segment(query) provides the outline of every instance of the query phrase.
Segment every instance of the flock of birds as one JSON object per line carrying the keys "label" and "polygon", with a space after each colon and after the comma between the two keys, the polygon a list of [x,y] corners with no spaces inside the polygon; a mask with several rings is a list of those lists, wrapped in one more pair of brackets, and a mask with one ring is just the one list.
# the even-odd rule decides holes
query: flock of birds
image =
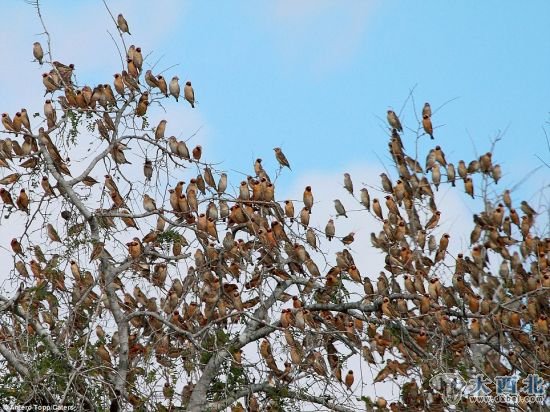
{"label": "flock of birds", "polygon": [[[402,140],[403,128],[395,111],[386,112],[391,133],[388,147],[398,177],[394,180],[382,173],[378,198],[365,187],[360,190],[359,203],[380,222],[382,231],[371,234],[371,244],[385,256],[385,265],[374,282],[357,267],[350,248],[356,233],[338,236],[334,219],[329,219],[324,230],[310,226],[310,216],[315,205],[312,186],[305,187],[301,200],[277,201],[274,183],[258,158],[251,176],[240,182],[236,194],[227,193],[229,177],[203,162],[201,145],[189,150],[185,142],[165,135],[165,119],[143,141],[159,149],[162,156],[195,165],[200,172],[186,183],[183,179],[168,189],[166,206],[151,193],[139,194],[143,210],[133,210],[112,174],[129,163],[125,155],[128,144],[119,133],[122,116],[145,116],[151,99],[173,97],[178,101],[181,88],[175,75],[168,85],[162,75],[143,73],[147,89],[140,83],[144,62],[140,47],[129,46],[125,71],[115,74],[113,84],[77,87],[73,82],[74,66],[53,61],[51,71],[42,75],[46,94],[65,93],[58,97],[60,109],[46,99],[43,112],[45,124],[34,133],[26,109],[21,109],[12,119],[6,112],[1,115],[5,138],[0,141],[0,168],[16,171],[0,178],[0,197],[7,212],[19,211],[29,215],[45,201],[60,200],[65,233],[60,234],[52,222],[43,223],[52,246],[44,254],[38,241],[25,247],[23,237],[11,239],[16,272],[26,286],[11,308],[30,315],[26,334],[38,333],[46,324],[55,342],[79,347],[82,337],[95,331],[94,355],[107,379],[112,379],[120,353],[119,331],[108,334],[93,315],[114,309],[106,293],[105,267],[114,267],[116,300],[130,324],[126,399],[135,406],[148,402],[136,384],[152,354],[161,366],[172,369],[182,361],[190,379],[179,398],[184,406],[191,400],[194,387],[191,377],[200,375],[202,353],[231,347],[228,363],[266,381],[272,389],[299,383],[313,374],[316,380],[340,382],[352,392],[356,383],[353,369],[343,373],[344,359],[357,354],[379,370],[374,383],[391,378],[402,380],[402,398],[390,403],[380,396],[367,407],[400,411],[411,408],[435,409],[443,404],[440,396],[415,379],[412,370],[420,370],[424,381],[438,371],[477,368],[488,376],[537,373],[547,377],[550,372],[548,316],[550,238],[540,239],[534,231],[537,212],[524,200],[517,210],[507,189],[494,205],[475,215],[470,250],[453,257],[449,253],[450,234],[436,235],[443,211],[438,210],[435,194],[444,178],[453,186],[462,179],[465,192],[474,199],[474,175],[483,175],[497,184],[503,173],[489,151],[471,162],[449,163],[439,144],[429,151],[424,165],[406,153]],[[76,203],[90,203],[75,191],[76,184],[92,187],[100,182],[91,176],[95,166],[74,177],[67,156],[62,154],[49,135],[60,132],[70,110],[90,113],[115,165],[104,177],[102,190],[112,201],[111,209],[91,210],[85,219]],[[153,228],[143,237],[134,236],[123,252],[110,241],[89,238],[90,228],[96,221],[103,234],[115,233],[119,219],[129,231],[144,227],[155,217]],[[247,313],[270,326],[255,339],[242,343],[237,336],[217,347],[211,341],[217,330],[235,331],[240,320],[246,322],[240,332],[252,332]],[[250,393],[233,403],[234,411],[275,410],[276,403],[265,389],[261,395]],[[342,241],[333,263],[320,269],[318,238]],[[3,324],[0,328],[0,342],[20,351],[20,325],[16,321],[10,330]],[[434,140],[430,105],[426,103],[421,114],[424,132]],[[73,309],[65,320],[59,315],[60,295],[69,295]],[[41,197],[33,187],[34,201],[23,186],[40,174]],[[153,179],[156,159],[146,159],[142,168],[146,181]],[[475,367],[471,344],[485,345],[485,357]],[[167,379],[162,391],[165,398],[175,403],[175,384]],[[195,98],[191,82],[185,82],[183,97],[194,108]],[[291,164],[278,146],[273,150],[281,169]],[[336,217],[349,217],[342,200],[334,199]],[[39,43],[33,45],[34,58],[43,65],[45,55]],[[352,177],[346,172],[342,185],[355,198]],[[126,20],[119,14],[117,21],[120,32],[130,34]],[[184,263],[188,266],[185,278],[172,273]],[[72,250],[68,244],[79,238],[82,246]],[[88,260],[83,258],[86,245],[92,245]],[[38,297],[30,285],[46,290]],[[448,284],[441,278],[447,274],[453,279]],[[264,372],[251,372],[262,363]],[[71,270],[69,283],[63,266]],[[254,359],[256,341],[258,358]]]}

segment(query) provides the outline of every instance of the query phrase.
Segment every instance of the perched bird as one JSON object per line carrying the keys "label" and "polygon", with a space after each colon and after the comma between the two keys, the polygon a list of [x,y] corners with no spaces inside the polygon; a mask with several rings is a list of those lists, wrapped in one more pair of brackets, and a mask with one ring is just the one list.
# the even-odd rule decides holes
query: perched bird
{"label": "perched bird", "polygon": [[195,106],[195,99],[194,90],[190,81],[187,81],[184,87],[184,97],[190,104],[193,109]]}
{"label": "perched bird", "polygon": [[354,240],[355,232],[350,232],[350,233],[342,238],[342,243],[347,246],[348,245],[354,242]]}
{"label": "perched bird", "polygon": [[14,206],[15,206],[11,195],[9,191],[7,191],[4,187],[0,188],[0,198],[1,198],[3,203],[7,205]]}
{"label": "perched bird", "polygon": [[39,63],[41,65],[43,64],[43,60],[44,54],[41,44],[38,42],[34,42],[33,45],[33,55],[35,58]]}
{"label": "perched bird", "polygon": [[281,168],[286,166],[287,167],[291,170],[289,163],[286,157],[282,151],[279,147],[277,147],[273,149],[275,152],[276,158],[281,167]]}
{"label": "perched bird", "polygon": [[521,209],[523,212],[524,213],[529,216],[533,216],[538,214],[526,201],[522,201],[521,204]]}
{"label": "perched bird", "polygon": [[169,85],[169,91],[171,95],[175,98],[177,102],[179,101],[180,91],[180,86],[178,82],[179,79],[178,76],[174,76],[170,82]]}
{"label": "perched bird", "polygon": [[392,110],[388,110],[387,113],[387,120],[390,126],[400,132],[404,131],[403,130],[402,126],[398,117],[394,111]]}
{"label": "perched bird", "polygon": [[[293,202],[290,200],[285,200],[285,216],[289,218],[292,222],[294,219],[295,211]],[[1,188],[0,191],[2,190]]]}
{"label": "perched bird", "polygon": [[329,220],[325,228],[325,235],[327,239],[327,240],[331,241],[332,239],[335,235],[335,227],[333,219],[329,219]]}
{"label": "perched bird", "polygon": [[151,70],[147,70],[145,73],[145,81],[148,86],[152,88],[158,87],[158,82],[157,78],[153,75]]}
{"label": "perched bird", "polygon": [[156,140],[160,140],[164,138],[165,128],[166,130],[166,125],[167,121],[163,119],[164,120],[161,120],[155,130],[155,138]]}
{"label": "perched bird", "polygon": [[345,384],[348,389],[351,390],[351,388],[354,382],[354,375],[352,370],[349,370],[345,378]]}
{"label": "perched bird", "polygon": [[200,161],[202,154],[202,147],[201,145],[197,145],[192,151],[192,155],[195,160]]}
{"label": "perched bird", "polygon": [[351,179],[351,177],[349,173],[344,173],[344,187],[352,196],[353,194],[353,183]]}
{"label": "perched bird", "polygon": [[430,116],[426,115],[423,115],[423,119],[422,122],[425,133],[429,135],[431,139],[434,139],[433,132],[433,128]]}
{"label": "perched bird", "polygon": [[48,236],[52,242],[57,242],[61,243],[62,242],[60,237],[59,235],[51,223],[48,223],[47,226],[47,230]]}
{"label": "perched bird", "polygon": [[24,256],[22,246],[18,240],[14,238],[13,238],[10,243],[10,245],[14,253],[18,254],[16,255],[20,255]]}
{"label": "perched bird", "polygon": [[153,172],[153,168],[152,161],[146,158],[145,160],[144,167],[143,172],[144,170],[144,176],[146,177],[146,181],[150,181],[152,178]]}
{"label": "perched bird", "polygon": [[158,75],[157,78],[157,86],[163,95],[164,93],[165,97],[166,97],[170,96],[168,94],[168,89],[166,81],[162,75]]}
{"label": "perched bird", "polygon": [[305,206],[306,207],[310,210],[311,210],[314,202],[314,199],[312,194],[312,190],[311,186],[306,186],[306,187],[303,194],[303,202]]}
{"label": "perched bird", "polygon": [[465,192],[472,197],[473,200],[474,198],[474,188],[472,179],[470,177],[466,177],[464,180],[464,184]]}
{"label": "perched bird", "polygon": [[431,117],[432,113],[430,104],[427,102],[423,105],[422,113],[423,118],[426,114],[429,117]]}
{"label": "perched bird", "polygon": [[122,13],[117,16],[117,26],[122,33],[127,33],[130,35],[128,24]]}
{"label": "perched bird", "polygon": [[144,194],[143,199],[143,205],[144,209],[148,212],[152,212],[156,210],[157,210],[157,208],[154,199],[151,198],[148,194]]}
{"label": "perched bird", "polygon": [[363,206],[368,210],[370,211],[370,196],[368,191],[367,188],[362,188],[361,191],[361,196],[360,201]]}
{"label": "perched bird", "polygon": [[345,209],[342,203],[339,199],[335,199],[334,202],[335,209],[337,213],[337,216],[343,216],[347,218],[346,210]]}
{"label": "perched bird", "polygon": [[30,214],[29,207],[29,199],[27,194],[26,193],[25,189],[21,189],[18,197],[16,200],[16,204],[19,210],[26,212],[28,214]]}

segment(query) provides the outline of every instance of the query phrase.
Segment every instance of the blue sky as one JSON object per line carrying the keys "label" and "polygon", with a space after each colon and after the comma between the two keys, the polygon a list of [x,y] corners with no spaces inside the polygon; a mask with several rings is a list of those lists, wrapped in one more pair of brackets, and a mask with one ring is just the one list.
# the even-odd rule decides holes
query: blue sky
{"label": "blue sky", "polygon": [[[341,172],[350,165],[379,164],[376,154],[385,158],[384,117],[389,105],[400,111],[410,90],[416,85],[414,97],[418,106],[427,100],[435,107],[457,97],[434,117],[437,141],[455,158],[474,156],[473,140],[479,153],[486,149],[490,138],[500,130],[508,128],[505,138],[497,147],[497,158],[505,167],[505,173],[520,170],[524,172],[538,162],[534,155],[546,147],[541,126],[548,120],[550,93],[547,75],[550,70],[550,28],[546,20],[550,12],[550,2],[474,1],[453,2],[433,1],[352,1],[340,2],[307,0],[297,5],[291,1],[269,2],[242,1],[234,2],[193,1],[152,3],[143,1],[109,1],[114,14],[122,10],[128,18],[133,36],[129,40],[151,52],[151,65],[160,57],[159,69],[180,64],[166,73],[191,79],[195,87],[207,150],[212,160],[223,161],[227,167],[242,170],[258,156],[274,165],[272,147],[281,146],[292,164],[295,174],[316,170]],[[106,47],[100,55],[83,56],[76,62],[82,77],[89,81],[113,74],[117,57],[111,40],[105,30],[111,22],[100,1],[67,2],[45,1],[42,8],[55,42],[64,37],[68,42],[66,28],[73,28],[71,34],[101,43]],[[33,10],[22,1],[11,1],[3,6],[7,14],[17,17],[5,22],[4,30],[19,40],[25,39],[29,48],[39,29]],[[403,123],[416,127],[410,103],[402,113]],[[75,52],[64,47],[56,47],[59,61]],[[3,54],[2,59],[12,70],[28,61],[7,60]],[[9,77],[0,79],[0,91],[10,83]],[[515,174],[503,180],[515,182]],[[4,42],[0,50],[13,46]],[[283,184],[293,178],[285,174]],[[152,14],[152,23],[145,23]]]}

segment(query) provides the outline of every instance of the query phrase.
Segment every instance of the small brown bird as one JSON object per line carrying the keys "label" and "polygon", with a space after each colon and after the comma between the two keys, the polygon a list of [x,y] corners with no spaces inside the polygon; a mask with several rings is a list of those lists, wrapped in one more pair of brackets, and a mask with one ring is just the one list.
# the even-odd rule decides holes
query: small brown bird
{"label": "small brown bird", "polygon": [[40,43],[38,42],[34,42],[33,45],[33,55],[35,58],[39,63],[41,65],[43,64],[43,60],[44,54],[43,49]]}
{"label": "small brown bird", "polygon": [[425,230],[429,230],[434,229],[437,225],[440,219],[441,212],[440,211],[436,211],[429,220],[426,225]]}
{"label": "small brown bird", "polygon": [[355,232],[350,232],[350,233],[342,238],[342,243],[347,246],[348,245],[354,242],[354,240]]}
{"label": "small brown bird", "polygon": [[353,194],[353,183],[351,179],[351,177],[349,173],[344,173],[344,187],[352,196]]}
{"label": "small brown bird", "polygon": [[16,255],[20,255],[24,256],[22,246],[18,240],[14,238],[13,238],[10,243],[10,245],[14,253],[18,254]]}
{"label": "small brown bird", "polygon": [[144,170],[144,176],[146,177],[146,181],[150,181],[152,179],[153,171],[153,166],[152,161],[146,158],[145,160],[144,167],[143,172]]}
{"label": "small brown bird", "polygon": [[143,63],[143,57],[141,47],[136,47],[130,58],[133,62],[135,66],[141,74]]}
{"label": "small brown bird", "polygon": [[195,160],[200,161],[202,154],[202,147],[201,145],[197,145],[192,151],[192,155]]}
{"label": "small brown bird", "polygon": [[536,215],[538,214],[526,201],[522,201],[521,204],[521,210],[527,215],[531,217]]}
{"label": "small brown bird", "polygon": [[130,35],[128,24],[122,13],[117,16],[117,26],[122,33],[127,33]]}
{"label": "small brown bird", "polygon": [[28,116],[27,110],[24,108],[22,108],[20,112],[21,113],[22,121],[23,126],[29,131],[31,130],[30,120]]}
{"label": "small brown bird", "polygon": [[392,110],[388,110],[387,113],[387,120],[390,126],[400,132],[404,131],[403,130],[402,126],[398,117],[394,111]]}
{"label": "small brown bird", "polygon": [[92,262],[92,261],[100,258],[104,251],[104,243],[102,242],[95,242],[93,247],[92,252],[90,256],[90,262]]}
{"label": "small brown bird", "polygon": [[115,89],[119,95],[124,96],[124,90],[125,88],[123,80],[121,74],[117,73],[115,74],[114,75],[114,79],[113,84]]}
{"label": "small brown bird", "polygon": [[3,203],[7,205],[14,206],[15,208],[15,205],[12,198],[10,193],[5,189],[4,188],[0,188],[0,198],[1,198]]}
{"label": "small brown bird", "polygon": [[431,139],[434,139],[433,132],[433,128],[430,116],[426,115],[423,115],[423,119],[422,122],[425,133],[429,135]]}
{"label": "small brown bird", "polygon": [[143,205],[144,209],[148,212],[152,212],[158,209],[157,208],[157,207],[154,200],[148,194],[144,194],[143,199]]}
{"label": "small brown bird", "polygon": [[335,227],[333,219],[329,219],[329,220],[325,228],[325,235],[327,239],[327,240],[331,241],[332,239],[335,235]]}
{"label": "small brown bird", "polygon": [[361,191],[361,197],[360,201],[363,206],[368,210],[370,211],[370,196],[368,191],[367,188],[362,188]]}
{"label": "small brown bird", "polygon": [[52,242],[57,242],[62,243],[61,239],[60,239],[59,235],[51,223],[48,223],[47,226],[47,230],[48,236]]}
{"label": "small brown bird", "polygon": [[151,70],[147,70],[145,74],[145,80],[147,85],[152,88],[158,87],[158,82],[157,78],[153,75]]}
{"label": "small brown bird", "polygon": [[184,97],[190,104],[193,109],[195,106],[195,99],[194,90],[190,81],[187,81],[184,87]]}
{"label": "small brown bird", "polygon": [[165,95],[165,97],[168,97],[168,89],[166,81],[162,75],[158,75],[157,78],[157,87],[160,89],[161,93]]}
{"label": "small brown bird", "polygon": [[291,200],[285,200],[285,216],[289,218],[292,222],[294,219],[295,211],[293,203]]}
{"label": "small brown bird", "polygon": [[291,168],[288,161],[286,157],[282,151],[279,147],[275,147],[273,150],[275,151],[276,159],[280,165],[281,168],[286,166],[287,167],[291,170]]}
{"label": "small brown bird", "polygon": [[472,179],[470,177],[466,177],[464,180],[464,184],[465,192],[472,197],[473,200],[474,198],[474,188]]}
{"label": "small brown bird", "polygon": [[342,203],[339,199],[335,199],[334,202],[334,206],[337,213],[337,216],[343,216],[347,218],[347,216],[345,208]]}
{"label": "small brown bird", "polygon": [[19,210],[21,210],[27,213],[28,214],[30,214],[29,207],[29,199],[26,193],[25,189],[21,189],[20,193],[17,199],[16,200],[16,204]]}
{"label": "small brown bird", "polygon": [[314,202],[314,199],[312,194],[312,190],[311,186],[306,186],[306,187],[303,194],[303,202],[305,206],[306,207],[311,210]]}
{"label": "small brown bird", "polygon": [[352,370],[349,370],[345,378],[345,384],[348,389],[351,390],[351,388],[354,382],[354,375]]}
{"label": "small brown bird", "polygon": [[422,114],[423,118],[426,114],[429,117],[431,117],[432,113],[430,104],[427,102],[426,102],[423,107]]}
{"label": "small brown bird", "polygon": [[177,102],[179,101],[180,91],[180,86],[178,82],[179,79],[178,76],[174,76],[171,80],[169,84],[169,91],[171,95],[175,98]]}
{"label": "small brown bird", "polygon": [[167,121],[165,120],[161,120],[155,130],[155,138],[156,140],[160,140],[164,138],[165,128],[166,130],[166,125]]}
{"label": "small brown bird", "polygon": [[11,131],[14,132],[13,124],[11,118],[8,113],[2,113],[2,123],[4,127],[7,131]]}

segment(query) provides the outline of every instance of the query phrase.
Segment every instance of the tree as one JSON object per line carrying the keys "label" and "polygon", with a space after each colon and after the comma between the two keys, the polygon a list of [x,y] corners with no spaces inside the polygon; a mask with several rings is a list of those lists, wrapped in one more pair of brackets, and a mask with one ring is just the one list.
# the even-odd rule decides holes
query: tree
{"label": "tree", "polygon": [[[275,194],[276,178],[289,163],[280,148],[275,153],[281,167],[276,173],[265,171],[259,158],[249,176],[232,191],[228,175],[204,159],[202,146],[165,135],[167,121],[159,118],[164,101],[183,97],[186,111],[194,109],[194,93],[190,81],[181,90],[176,76],[170,81],[143,68],[143,53],[139,47],[126,47],[128,24],[121,14],[115,20],[125,54],[123,70],[110,81],[93,86],[76,82],[74,66],[54,61],[46,28],[47,48],[34,44],[35,58],[49,68],[42,76],[47,95],[42,114],[30,118],[24,108],[13,116],[2,114],[3,136],[0,147],[2,224],[7,226],[16,216],[26,216],[19,237],[1,240],[14,257],[9,277],[17,286],[9,296],[0,296],[0,399],[3,404],[71,404],[78,410],[121,410],[131,405],[136,410],[238,411],[283,410],[442,410],[449,399],[442,384],[432,379],[445,372],[466,382],[478,375],[491,380],[499,376],[519,376],[523,381],[536,374],[548,380],[550,360],[548,323],[550,280],[549,264],[550,242],[536,226],[537,212],[525,202],[512,202],[510,190],[491,198],[502,173],[490,151],[468,163],[459,161],[456,167],[447,159],[431,124],[432,110],[427,104],[410,133],[418,139],[436,138],[423,166],[410,138],[404,146],[399,116],[389,110],[389,152],[395,180],[383,173],[380,185],[354,189],[351,175],[344,175],[344,185],[360,208],[352,213],[336,198],[335,215],[356,218],[369,214],[378,220],[381,232],[371,234],[372,246],[385,256],[384,268],[357,268],[351,249],[356,233],[339,233],[337,219],[328,220],[326,228],[309,226],[309,215],[315,208],[315,188],[305,187],[302,199],[281,201]],[[444,184],[483,200],[483,211],[474,215],[470,249],[454,256],[449,251],[453,234],[439,234],[438,227],[446,212],[437,207],[437,191]],[[398,400],[355,396],[354,389],[361,384],[359,369],[368,366],[378,371],[373,383],[392,381],[400,390]],[[71,151],[92,142],[93,152],[84,162],[70,162]],[[342,244],[334,257],[318,247],[319,238]],[[463,410],[484,409],[465,396],[457,401]],[[521,396],[521,408],[544,408]]]}

